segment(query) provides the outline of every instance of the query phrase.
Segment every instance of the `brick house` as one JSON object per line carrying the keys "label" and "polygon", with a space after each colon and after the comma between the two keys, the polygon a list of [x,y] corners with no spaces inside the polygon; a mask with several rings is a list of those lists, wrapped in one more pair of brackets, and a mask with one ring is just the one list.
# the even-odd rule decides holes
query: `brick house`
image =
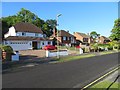
{"label": "brick house", "polygon": [[88,35],[84,34],[85,33],[74,32],[74,36],[75,36],[77,41],[79,41],[80,45],[84,45],[88,46],[89,44],[93,42],[93,38]]}
{"label": "brick house", "polygon": [[106,44],[110,42],[111,40],[108,38],[104,36],[103,36],[99,37],[98,43],[99,42],[101,44]]}
{"label": "brick house", "polygon": [[53,31],[53,35],[50,37],[56,38],[59,42],[60,45],[70,45],[71,47],[71,45],[76,43],[76,37],[69,33],[69,31],[61,30],[58,32],[58,38],[57,35],[57,30],[55,28]]}

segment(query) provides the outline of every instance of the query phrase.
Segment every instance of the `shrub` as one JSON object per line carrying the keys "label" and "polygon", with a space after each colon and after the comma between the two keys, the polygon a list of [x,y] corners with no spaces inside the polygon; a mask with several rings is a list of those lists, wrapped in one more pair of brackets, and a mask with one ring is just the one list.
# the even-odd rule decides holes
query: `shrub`
{"label": "shrub", "polygon": [[98,49],[98,43],[94,43],[90,45],[90,48],[95,51],[99,50]]}
{"label": "shrub", "polygon": [[13,53],[13,50],[11,46],[4,45],[0,45],[0,48],[6,52],[9,53]]}
{"label": "shrub", "polygon": [[0,45],[0,48],[1,50],[6,52],[6,56],[2,59],[4,63],[6,61],[11,61],[11,55],[13,54],[13,50],[10,46],[4,45]]}
{"label": "shrub", "polygon": [[86,47],[85,50],[85,52],[90,52],[89,48]]}

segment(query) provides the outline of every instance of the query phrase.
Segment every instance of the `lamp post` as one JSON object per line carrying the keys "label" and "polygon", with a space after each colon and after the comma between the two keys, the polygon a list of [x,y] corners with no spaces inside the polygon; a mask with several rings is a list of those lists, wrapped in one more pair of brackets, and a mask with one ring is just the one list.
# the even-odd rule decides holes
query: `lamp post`
{"label": "lamp post", "polygon": [[58,34],[58,24],[59,26],[58,21],[58,17],[59,17],[63,14],[58,14],[56,17],[56,22],[57,26],[56,24],[57,28],[56,26],[57,30],[57,47],[58,45],[57,50],[57,58],[61,58],[59,56],[59,47]]}

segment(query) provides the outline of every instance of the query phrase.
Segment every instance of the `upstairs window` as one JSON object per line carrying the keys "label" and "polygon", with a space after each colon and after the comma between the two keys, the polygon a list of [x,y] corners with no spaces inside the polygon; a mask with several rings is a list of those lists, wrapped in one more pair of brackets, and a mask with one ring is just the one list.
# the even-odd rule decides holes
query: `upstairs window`
{"label": "upstairs window", "polygon": [[83,42],[88,42],[88,38],[83,38]]}
{"label": "upstairs window", "polygon": [[66,40],[67,38],[68,37],[63,37],[63,40]]}
{"label": "upstairs window", "polygon": [[38,33],[35,33],[35,37],[38,37]]}
{"label": "upstairs window", "polygon": [[26,33],[24,32],[22,32],[22,36],[26,36]]}

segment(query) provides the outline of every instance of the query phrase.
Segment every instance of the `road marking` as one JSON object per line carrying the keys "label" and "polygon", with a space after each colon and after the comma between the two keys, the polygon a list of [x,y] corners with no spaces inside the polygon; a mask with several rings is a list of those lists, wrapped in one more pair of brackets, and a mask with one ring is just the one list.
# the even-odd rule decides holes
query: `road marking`
{"label": "road marking", "polygon": [[83,90],[94,84],[98,81],[102,79],[108,75],[112,73],[120,68],[120,66],[118,66],[118,67],[105,74],[99,78],[87,85],[80,90]]}

